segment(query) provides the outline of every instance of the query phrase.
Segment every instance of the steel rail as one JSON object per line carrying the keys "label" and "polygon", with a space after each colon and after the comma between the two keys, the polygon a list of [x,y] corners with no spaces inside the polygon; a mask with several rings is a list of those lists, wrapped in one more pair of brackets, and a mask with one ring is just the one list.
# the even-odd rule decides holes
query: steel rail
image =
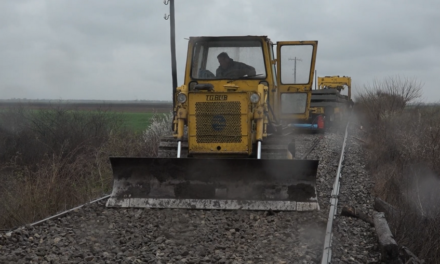
{"label": "steel rail", "polygon": [[106,195],[102,197],[101,197],[83,204],[59,213],[48,217],[38,221],[15,228],[12,229],[8,231],[6,231],[7,233],[22,229],[23,227],[30,226],[34,226],[40,224],[49,220],[55,219],[66,214],[83,207],[86,205],[92,204],[106,199],[110,197],[110,195]]}
{"label": "steel rail", "polygon": [[313,151],[322,139],[324,137],[321,135],[317,138],[316,138],[312,144],[312,146],[302,155],[300,159],[302,160],[306,159],[309,154]]}
{"label": "steel rail", "polygon": [[335,179],[331,195],[330,202],[329,217],[327,223],[326,233],[324,241],[323,256],[322,254],[321,264],[327,264],[331,263],[332,251],[332,241],[333,235],[332,231],[333,221],[336,215],[337,211],[338,199],[340,187],[340,180],[342,177],[341,172],[344,159],[345,148],[348,135],[348,129],[350,122],[348,121],[345,129],[345,133],[342,146],[339,162]]}

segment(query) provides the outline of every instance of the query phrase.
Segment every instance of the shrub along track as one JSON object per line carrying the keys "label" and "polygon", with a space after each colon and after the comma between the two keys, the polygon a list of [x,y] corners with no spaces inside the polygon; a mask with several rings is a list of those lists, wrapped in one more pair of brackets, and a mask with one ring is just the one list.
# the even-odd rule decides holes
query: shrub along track
{"label": "shrub along track", "polygon": [[[105,209],[105,200],[87,205],[62,216],[45,221],[37,225],[20,228],[12,232],[0,233],[0,263],[83,263],[87,262],[100,263],[320,263],[321,259],[329,207],[329,199],[338,164],[343,136],[342,131],[328,132],[324,135],[318,134],[299,135],[296,144],[298,158],[307,155],[306,159],[320,159],[317,180],[318,197],[321,210],[316,212],[274,212],[244,211],[194,210],[160,209]],[[364,263],[377,261],[376,242],[373,229],[360,220],[337,217],[334,244],[335,249],[333,263]],[[358,156],[360,149],[350,138],[347,147],[346,165],[342,174],[347,172],[353,180],[341,182],[340,205],[347,201],[353,206],[370,203],[371,199],[367,188],[358,175],[358,169],[364,169]]]}

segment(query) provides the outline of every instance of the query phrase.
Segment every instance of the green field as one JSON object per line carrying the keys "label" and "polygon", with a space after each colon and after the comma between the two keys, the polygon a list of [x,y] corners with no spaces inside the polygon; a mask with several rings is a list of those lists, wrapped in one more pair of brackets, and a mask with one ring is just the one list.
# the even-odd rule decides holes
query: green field
{"label": "green field", "polygon": [[110,114],[116,114],[120,120],[122,120],[124,127],[136,132],[141,132],[146,130],[150,124],[152,118],[157,112],[157,115],[170,113],[172,109],[172,102],[142,101],[119,101],[73,100],[68,100],[56,102],[48,100],[28,100],[15,102],[14,100],[0,100],[0,113],[11,110],[19,110],[19,109],[38,113],[43,110],[65,111],[84,112],[106,112]]}
{"label": "green field", "polygon": [[[142,132],[146,130],[149,126],[152,118],[155,114],[154,112],[140,112],[118,111],[109,111],[108,114],[111,115],[115,115],[121,120],[124,127],[132,131],[137,132]],[[97,110],[69,110],[66,112],[87,113],[87,112],[92,113]],[[26,109],[32,113],[39,113],[43,111],[47,111],[49,109]],[[6,109],[0,109],[0,113],[5,113]],[[157,113],[157,115],[161,115],[165,113]]]}
{"label": "green field", "polygon": [[150,124],[151,119],[154,115],[154,113],[148,112],[121,112],[117,114],[122,118],[122,119],[126,127],[136,132],[141,132],[146,130]]}

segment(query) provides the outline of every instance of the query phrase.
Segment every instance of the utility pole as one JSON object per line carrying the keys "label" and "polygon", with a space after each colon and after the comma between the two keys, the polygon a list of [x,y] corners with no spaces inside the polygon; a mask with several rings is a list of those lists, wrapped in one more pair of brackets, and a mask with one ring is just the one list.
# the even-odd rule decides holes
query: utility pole
{"label": "utility pole", "polygon": [[294,59],[290,58],[288,59],[290,60],[294,60],[294,83],[296,83],[296,67],[297,61],[302,61],[302,60],[296,57],[292,58]]}
{"label": "utility pole", "polygon": [[177,73],[176,58],[175,37],[175,21],[174,4],[174,0],[165,0],[162,2],[166,5],[170,4],[170,13],[169,15],[165,14],[164,19],[166,20],[170,19],[170,30],[171,50],[171,54],[172,74],[172,91],[173,105],[175,105],[175,94],[177,86]]}

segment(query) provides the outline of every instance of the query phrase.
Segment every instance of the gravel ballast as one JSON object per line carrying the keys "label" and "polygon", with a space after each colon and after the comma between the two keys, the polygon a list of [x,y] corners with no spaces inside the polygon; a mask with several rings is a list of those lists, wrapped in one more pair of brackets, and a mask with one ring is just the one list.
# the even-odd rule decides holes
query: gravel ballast
{"label": "gravel ballast", "polygon": [[[21,228],[13,232],[0,233],[0,263],[246,263],[320,263],[328,213],[330,194],[337,168],[343,137],[342,131],[323,134],[310,134],[297,136],[297,156],[304,154],[315,141],[320,141],[306,159],[321,159],[317,177],[317,189],[321,210],[314,212],[284,212],[157,209],[105,208],[105,201],[87,205],[64,216],[38,225]],[[334,228],[334,263],[373,263],[378,257],[377,248],[373,229],[361,220],[337,216]],[[341,184],[340,206],[344,205],[357,206],[366,210],[371,209],[371,199],[368,190],[370,183],[361,179],[366,177],[360,154],[360,148],[350,136],[347,147],[348,152],[343,173],[344,179]]]}

